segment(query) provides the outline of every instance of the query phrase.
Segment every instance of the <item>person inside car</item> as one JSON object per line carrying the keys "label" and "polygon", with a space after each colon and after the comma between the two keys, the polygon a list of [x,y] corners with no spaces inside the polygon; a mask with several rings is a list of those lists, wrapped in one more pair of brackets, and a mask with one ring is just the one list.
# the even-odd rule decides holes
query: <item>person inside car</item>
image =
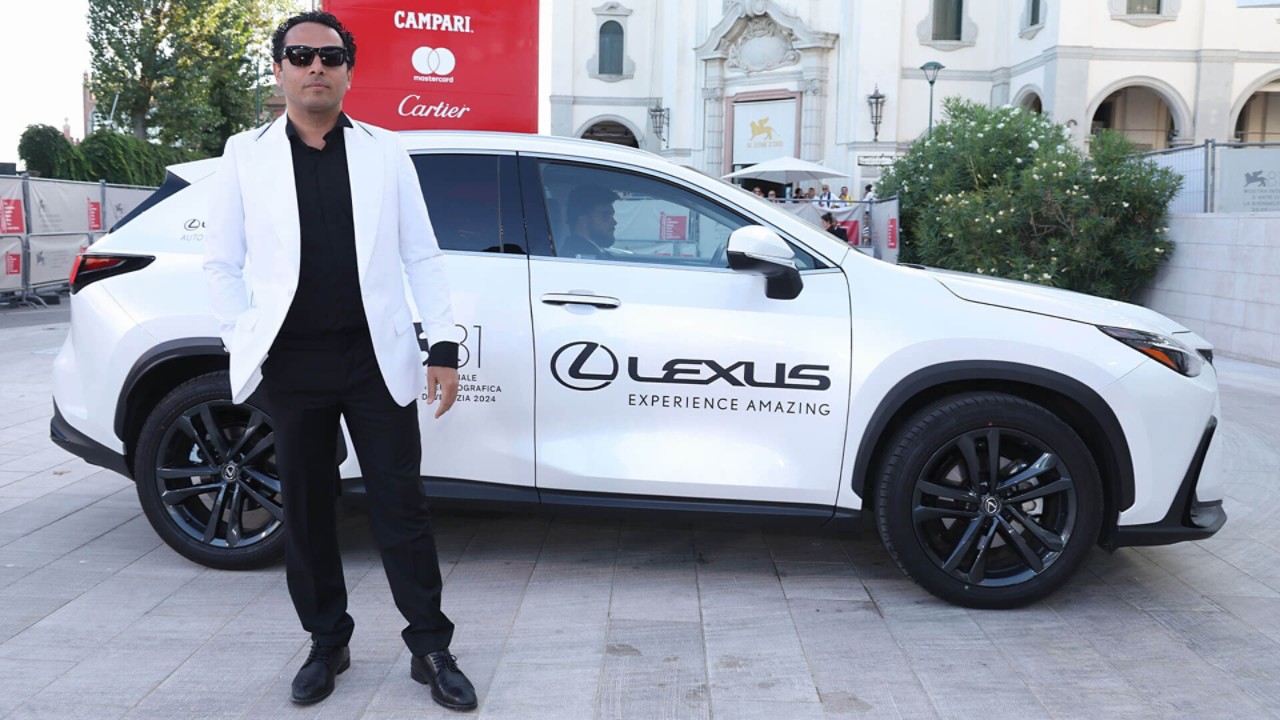
{"label": "person inside car", "polygon": [[596,186],[580,186],[570,193],[567,205],[570,235],[558,248],[557,256],[591,259],[599,259],[611,255],[604,249],[615,245],[614,232],[616,225],[613,203],[618,199],[613,191]]}

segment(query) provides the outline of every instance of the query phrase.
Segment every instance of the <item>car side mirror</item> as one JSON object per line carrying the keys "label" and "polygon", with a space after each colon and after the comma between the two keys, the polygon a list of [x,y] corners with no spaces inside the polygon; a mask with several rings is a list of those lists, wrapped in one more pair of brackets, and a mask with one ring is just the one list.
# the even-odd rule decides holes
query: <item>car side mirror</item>
{"label": "car side mirror", "polygon": [[733,231],[729,237],[726,253],[729,269],[740,272],[762,275],[766,278],[766,296],[771,299],[789,300],[797,298],[804,286],[794,260],[795,255],[790,246],[773,230],[759,225],[749,225]]}

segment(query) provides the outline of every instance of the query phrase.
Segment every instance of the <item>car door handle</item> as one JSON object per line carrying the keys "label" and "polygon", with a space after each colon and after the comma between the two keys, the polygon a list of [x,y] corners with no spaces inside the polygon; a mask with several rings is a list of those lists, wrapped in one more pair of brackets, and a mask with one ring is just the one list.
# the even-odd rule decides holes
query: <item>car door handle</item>
{"label": "car door handle", "polygon": [[546,304],[557,305],[589,305],[594,307],[611,309],[620,307],[620,301],[616,298],[586,293],[568,292],[570,293],[546,293],[541,296],[541,301]]}

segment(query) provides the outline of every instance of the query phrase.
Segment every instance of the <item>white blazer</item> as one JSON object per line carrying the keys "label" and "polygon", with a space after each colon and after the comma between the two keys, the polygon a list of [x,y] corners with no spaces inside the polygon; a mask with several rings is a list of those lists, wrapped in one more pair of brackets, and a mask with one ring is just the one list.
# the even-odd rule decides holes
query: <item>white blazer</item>
{"label": "white blazer", "polygon": [[[212,309],[220,324],[220,335],[230,355],[230,380],[233,402],[243,403],[261,382],[261,367],[282,325],[297,288],[300,263],[300,229],[291,150],[282,116],[266,126],[238,134],[228,139],[218,171],[214,174],[205,241],[204,271]],[[431,224],[415,169],[397,134],[352,120],[353,127],[343,129],[350,180],[359,285],[377,362],[389,392],[402,407],[411,403],[425,387],[425,373],[405,291],[405,275],[430,343],[461,340],[453,321],[444,261]]]}

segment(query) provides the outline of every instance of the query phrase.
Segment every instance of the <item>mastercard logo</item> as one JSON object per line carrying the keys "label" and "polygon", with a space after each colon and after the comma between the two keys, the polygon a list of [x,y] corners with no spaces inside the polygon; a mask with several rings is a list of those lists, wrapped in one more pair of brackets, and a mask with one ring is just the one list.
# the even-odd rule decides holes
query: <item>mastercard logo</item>
{"label": "mastercard logo", "polygon": [[420,75],[433,75],[446,76],[451,74],[455,68],[457,62],[454,55],[448,48],[433,48],[424,46],[415,50],[412,56],[412,65]]}

